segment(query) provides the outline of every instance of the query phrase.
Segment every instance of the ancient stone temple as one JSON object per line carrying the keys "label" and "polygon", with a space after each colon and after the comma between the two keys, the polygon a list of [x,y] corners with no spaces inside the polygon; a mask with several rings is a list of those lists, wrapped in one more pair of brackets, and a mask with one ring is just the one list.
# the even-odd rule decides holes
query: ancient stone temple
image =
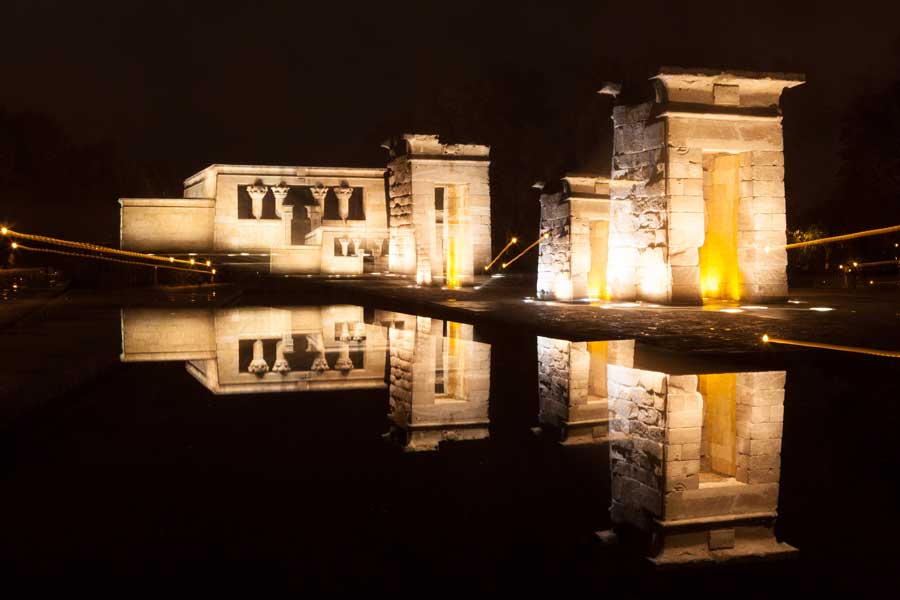
{"label": "ancient stone temple", "polygon": [[211,257],[229,256],[273,273],[342,274],[350,275],[391,271],[416,278],[417,283],[457,286],[472,283],[474,273],[491,259],[490,200],[487,146],[442,144],[435,135],[406,135],[387,144],[391,154],[389,207],[384,169],[237,165],[213,165],[184,180],[184,198],[120,198],[120,247],[127,250]]}
{"label": "ancient stone temple", "polygon": [[[801,75],[665,68],[652,78],[652,97],[620,103],[613,108],[614,134],[608,209],[604,212],[602,183],[598,182],[593,193],[602,195],[587,216],[578,205],[564,206],[570,196],[578,200],[580,182],[558,196],[543,194],[541,231],[550,235],[541,248],[538,294],[543,298],[604,297],[613,299],[698,304],[705,300],[746,301],[782,300],[787,296],[783,136],[779,104],[783,90],[804,83]],[[618,87],[606,87],[606,93],[618,94]],[[605,254],[594,244],[602,246],[605,235],[607,246]]]}
{"label": "ancient stone temple", "polygon": [[428,284],[435,282],[451,287],[472,283],[475,275],[491,260],[491,227],[488,147],[481,145],[453,145],[440,143],[437,136],[408,134],[384,144],[390,153],[389,177],[391,245],[389,267],[391,271],[415,277],[417,283]]}
{"label": "ancient stone temple", "polygon": [[276,273],[332,273],[353,274],[382,271],[387,269],[388,225],[385,204],[384,169],[370,169],[235,165],[213,165],[185,180],[184,198],[166,199],[121,199],[121,221],[120,244],[123,249],[154,252],[186,253],[191,252],[205,255],[248,253]]}

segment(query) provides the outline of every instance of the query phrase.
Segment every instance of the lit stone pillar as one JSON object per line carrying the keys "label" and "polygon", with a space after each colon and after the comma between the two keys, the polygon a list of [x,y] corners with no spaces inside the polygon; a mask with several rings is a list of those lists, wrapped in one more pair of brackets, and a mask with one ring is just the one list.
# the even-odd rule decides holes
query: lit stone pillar
{"label": "lit stone pillar", "polygon": [[330,369],[325,354],[325,350],[323,337],[321,333],[318,334],[306,336],[307,342],[307,352],[313,351],[317,352],[317,356],[313,361],[311,367],[311,371],[321,374]]}
{"label": "lit stone pillar", "polygon": [[263,344],[262,340],[255,340],[253,346],[253,357],[248,367],[248,372],[252,373],[260,377],[264,376],[265,373],[269,371],[269,367],[263,356]]}
{"label": "lit stone pillar", "polygon": [[345,374],[349,373],[354,367],[353,363],[349,355],[350,346],[346,343],[341,345],[340,354],[335,363],[335,368]]}
{"label": "lit stone pillar", "polygon": [[[312,195],[317,202],[318,202],[319,214],[322,215],[324,214],[324,207],[325,201],[327,194],[329,188],[320,183],[315,186],[310,188],[309,188]],[[309,215],[312,215],[311,211]]]}
{"label": "lit stone pillar", "polygon": [[349,245],[350,241],[349,238],[340,238],[338,241],[340,245],[341,249],[342,256],[348,256]]}
{"label": "lit stone pillar", "polygon": [[286,185],[280,185],[271,187],[275,200],[275,212],[279,218],[283,218],[282,214],[285,208],[283,204],[287,197],[290,189],[290,187]]}
{"label": "lit stone pillar", "polygon": [[321,226],[322,218],[322,211],[321,207],[309,205],[305,207],[307,211],[308,217],[310,221],[310,230],[312,231],[316,229]]}
{"label": "lit stone pillar", "polygon": [[345,224],[349,216],[349,201],[352,195],[353,189],[349,186],[342,186],[334,188],[335,193],[338,199],[339,216]]}
{"label": "lit stone pillar", "polygon": [[268,187],[263,185],[253,185],[247,187],[247,191],[250,196],[252,201],[251,208],[252,216],[257,219],[262,218],[263,205],[262,205],[264,197],[268,191]]}
{"label": "lit stone pillar", "polygon": [[290,365],[284,356],[285,351],[284,340],[279,340],[276,344],[276,359],[272,367],[272,372],[278,373],[284,375],[291,371]]}
{"label": "lit stone pillar", "polygon": [[292,245],[292,236],[293,206],[284,206],[281,211],[282,224],[283,228],[283,241],[284,245]]}
{"label": "lit stone pillar", "polygon": [[364,251],[362,247],[362,240],[358,238],[353,238],[354,250],[354,256],[364,256]]}

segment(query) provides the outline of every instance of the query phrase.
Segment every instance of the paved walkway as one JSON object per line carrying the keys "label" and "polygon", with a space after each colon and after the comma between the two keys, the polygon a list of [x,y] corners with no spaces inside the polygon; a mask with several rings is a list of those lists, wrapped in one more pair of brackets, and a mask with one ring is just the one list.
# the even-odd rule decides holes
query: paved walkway
{"label": "paved walkway", "polygon": [[900,291],[792,290],[789,303],[767,305],[761,308],[733,305],[694,307],[661,306],[647,303],[619,303],[613,302],[577,303],[546,302],[534,300],[534,285],[525,278],[496,278],[477,288],[453,290],[416,286],[401,278],[334,279],[281,278],[268,281],[266,301],[284,301],[294,295],[312,294],[334,300],[374,304],[399,310],[421,311],[490,327],[517,327],[545,336],[577,340],[636,339],[645,348],[703,357],[760,358],[761,354],[801,352],[797,348],[762,344],[761,335],[802,341],[895,350],[900,350]]}

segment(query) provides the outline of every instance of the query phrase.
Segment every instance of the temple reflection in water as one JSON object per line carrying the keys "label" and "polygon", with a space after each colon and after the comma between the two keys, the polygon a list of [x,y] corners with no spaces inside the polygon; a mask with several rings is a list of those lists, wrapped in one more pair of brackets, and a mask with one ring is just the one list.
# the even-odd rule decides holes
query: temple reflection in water
{"label": "temple reflection in water", "polygon": [[389,389],[391,434],[409,450],[435,449],[441,441],[479,439],[488,437],[488,405],[490,385],[490,345],[475,341],[473,325],[347,305],[289,307],[246,307],[223,309],[122,309],[122,361],[185,361],[187,371],[214,394],[268,393],[366,389]]}
{"label": "temple reflection in water", "polygon": [[623,537],[641,540],[649,559],[660,564],[792,553],[796,549],[775,539],[774,529],[779,493],[785,371],[695,374],[673,374],[635,368],[634,341],[579,342],[538,337],[540,424],[546,429],[557,433],[562,443],[609,441],[611,480],[611,517],[615,531]]}
{"label": "temple reflection in water", "polygon": [[[537,337],[538,422],[551,438],[565,444],[608,444],[611,479],[610,516],[618,539],[634,540],[648,558],[660,564],[792,553],[794,548],[775,540],[774,527],[778,505],[785,371],[701,374],[641,369],[633,340],[579,342]],[[489,435],[489,401],[491,386],[491,345],[476,340],[473,325],[349,305],[287,307],[245,307],[222,309],[124,309],[122,313],[122,361],[185,361],[188,372],[214,394],[321,392],[357,389],[385,390],[391,438],[408,450],[435,450],[441,442],[486,439]]]}

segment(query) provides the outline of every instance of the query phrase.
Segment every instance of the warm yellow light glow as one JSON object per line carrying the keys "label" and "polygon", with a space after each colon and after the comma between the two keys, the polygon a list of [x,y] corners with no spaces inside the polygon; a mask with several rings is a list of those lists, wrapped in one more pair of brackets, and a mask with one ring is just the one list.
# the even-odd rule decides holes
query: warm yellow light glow
{"label": "warm yellow light glow", "polygon": [[6,235],[8,231],[8,230],[4,225],[1,229],[0,227],[0,233],[2,233],[2,235]]}
{"label": "warm yellow light glow", "polygon": [[741,313],[745,312],[741,309],[737,308],[724,308],[726,309],[721,309],[721,312],[728,313]]}
{"label": "warm yellow light glow", "polygon": [[212,269],[211,272],[212,274],[216,274],[216,269]]}
{"label": "warm yellow light glow", "polygon": [[18,245],[16,242],[12,242],[11,245],[12,248],[15,249],[19,246]]}
{"label": "warm yellow light glow", "polygon": [[174,257],[170,257],[169,259],[170,263],[174,263],[175,260]]}
{"label": "warm yellow light glow", "polygon": [[[515,237],[514,236],[511,240],[511,241],[513,244],[517,243],[517,238]],[[896,244],[895,245],[896,247]]]}
{"label": "warm yellow light glow", "polygon": [[770,338],[769,337],[766,333],[762,336],[762,340],[764,343],[768,343]]}
{"label": "warm yellow light glow", "polygon": [[854,261],[852,263],[853,268],[854,267],[858,267],[858,262]]}
{"label": "warm yellow light glow", "polygon": [[808,310],[810,310],[818,312],[826,312],[833,311],[834,309],[830,307],[812,307]]}
{"label": "warm yellow light glow", "polygon": [[559,300],[571,300],[573,295],[573,285],[570,277],[561,273],[556,278],[554,282],[554,296]]}
{"label": "warm yellow light glow", "polygon": [[703,470],[733,477],[736,473],[737,454],[736,435],[737,426],[736,419],[737,373],[699,375],[698,380],[698,390],[703,398],[702,430],[706,459]]}
{"label": "warm yellow light glow", "polygon": [[704,177],[704,203],[706,214],[706,232],[703,246],[699,249],[701,294],[705,298],[740,300],[741,282],[737,250],[738,224],[738,208],[740,193],[740,154],[714,156],[712,169]]}
{"label": "warm yellow light glow", "polygon": [[191,257],[189,261],[191,265],[194,265],[195,264],[195,260],[196,259],[192,258]]}
{"label": "warm yellow light glow", "polygon": [[459,254],[456,247],[457,241],[455,236],[450,236],[447,247],[447,267],[446,282],[449,287],[458,287],[460,283],[460,279],[459,274],[460,270],[459,259]]}
{"label": "warm yellow light glow", "polygon": [[211,266],[211,261],[207,259],[205,263],[207,267]]}
{"label": "warm yellow light glow", "polygon": [[665,264],[661,263],[645,265],[640,270],[640,291],[646,296],[650,296],[659,297],[665,294],[668,281],[668,270]]}

